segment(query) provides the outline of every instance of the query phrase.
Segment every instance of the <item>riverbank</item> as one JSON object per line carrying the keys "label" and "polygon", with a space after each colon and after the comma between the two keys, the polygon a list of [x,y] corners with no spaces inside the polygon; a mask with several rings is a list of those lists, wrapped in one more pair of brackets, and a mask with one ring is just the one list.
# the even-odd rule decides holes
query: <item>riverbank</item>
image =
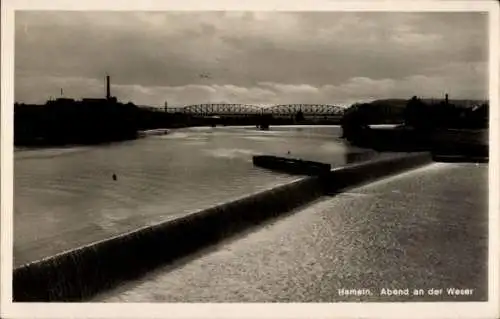
{"label": "riverbank", "polygon": [[81,147],[85,147],[111,145],[115,145],[121,143],[151,136],[160,136],[169,134],[174,129],[159,128],[161,129],[142,130],[138,131],[136,136],[132,138],[126,139],[120,139],[109,141],[102,141],[91,143],[47,143],[43,141],[39,141],[39,143],[33,143],[25,145],[17,145],[14,147],[14,151],[25,151],[41,149],[51,149],[55,148],[60,149],[68,149]]}
{"label": "riverbank", "polygon": [[345,139],[353,145],[366,148],[370,148],[379,151],[429,151],[436,156],[453,156],[467,158],[476,158],[487,159],[489,156],[489,129],[436,129],[432,131],[427,131],[417,130],[402,125],[393,127],[369,127],[361,128],[346,135]]}

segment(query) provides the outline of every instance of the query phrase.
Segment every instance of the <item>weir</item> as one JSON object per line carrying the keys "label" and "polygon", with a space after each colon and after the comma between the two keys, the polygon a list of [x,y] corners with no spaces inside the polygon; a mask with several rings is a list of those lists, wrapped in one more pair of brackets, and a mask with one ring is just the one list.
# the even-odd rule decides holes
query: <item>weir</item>
{"label": "weir", "polygon": [[390,158],[367,161],[333,169],[326,175],[301,177],[291,182],[206,209],[200,210],[178,219],[143,228],[102,241],[24,265],[15,269],[13,275],[13,301],[18,302],[71,301],[82,301],[87,300],[100,292],[141,276],[157,267],[216,243],[246,229],[290,212],[325,195],[331,195],[353,187],[424,165],[433,161],[429,153],[411,153],[398,155]]}

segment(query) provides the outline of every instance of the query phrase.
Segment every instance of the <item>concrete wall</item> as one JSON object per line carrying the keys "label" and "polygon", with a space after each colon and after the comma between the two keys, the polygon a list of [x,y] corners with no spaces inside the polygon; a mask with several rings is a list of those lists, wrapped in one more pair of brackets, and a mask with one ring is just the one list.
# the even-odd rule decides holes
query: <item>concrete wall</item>
{"label": "concrete wall", "polygon": [[420,153],[354,164],[332,170],[328,176],[320,177],[302,177],[290,183],[279,186],[207,209],[198,211],[179,219],[144,228],[17,268],[13,275],[13,301],[80,301],[88,299],[100,291],[110,288],[124,281],[136,278],[159,266],[226,238],[240,231],[287,212],[329,193],[333,193],[386,176],[423,165],[431,161],[430,154]]}

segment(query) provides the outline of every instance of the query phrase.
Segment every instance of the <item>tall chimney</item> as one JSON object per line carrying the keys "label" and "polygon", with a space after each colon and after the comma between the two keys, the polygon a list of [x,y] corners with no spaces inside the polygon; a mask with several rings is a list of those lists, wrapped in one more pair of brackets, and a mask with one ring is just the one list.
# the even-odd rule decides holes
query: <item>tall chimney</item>
{"label": "tall chimney", "polygon": [[446,92],[445,97],[445,103],[448,104],[449,100],[448,99],[448,95]]}
{"label": "tall chimney", "polygon": [[110,94],[110,77],[108,74],[106,77],[106,98],[109,99],[110,99],[111,95]]}

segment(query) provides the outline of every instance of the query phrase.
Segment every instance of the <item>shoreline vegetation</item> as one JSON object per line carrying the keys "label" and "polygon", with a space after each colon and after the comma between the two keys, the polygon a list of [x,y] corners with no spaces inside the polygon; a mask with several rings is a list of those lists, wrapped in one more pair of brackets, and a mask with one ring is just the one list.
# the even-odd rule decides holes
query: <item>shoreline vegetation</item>
{"label": "shoreline vegetation", "polygon": [[[461,156],[465,158],[488,158],[489,150],[488,132],[489,120],[489,103],[485,101],[475,101],[471,104],[465,103],[468,101],[448,100],[447,94],[444,100],[424,100],[415,96],[406,101],[394,100],[388,100],[384,103],[378,102],[374,104],[357,104],[347,110],[342,119],[343,138],[353,145],[374,149],[378,151],[431,151],[434,157]],[[376,117],[402,124],[391,129],[373,128],[369,126]],[[388,101],[392,103],[392,107],[388,107]]]}
{"label": "shoreline vegetation", "polygon": [[[157,134],[167,134],[169,129],[203,126],[255,126],[263,128],[278,125],[342,125],[344,141],[356,146],[373,149],[377,151],[428,151],[443,153],[477,154],[487,157],[488,151],[488,101],[448,100],[448,96],[440,100],[419,99],[415,96],[408,100],[400,99],[375,100],[369,103],[355,104],[347,108],[338,119],[320,118],[311,119],[300,112],[288,118],[278,118],[266,113],[241,117],[215,116],[211,118],[198,117],[188,114],[157,111],[140,107],[132,103],[122,103],[109,96],[102,99],[87,99],[77,100],[62,98],[47,101],[44,105],[24,104],[16,103],[14,107],[14,145],[18,147],[39,148],[106,144],[116,142],[137,139],[148,135],[148,131]],[[394,128],[369,127],[370,125],[400,123]]]}

